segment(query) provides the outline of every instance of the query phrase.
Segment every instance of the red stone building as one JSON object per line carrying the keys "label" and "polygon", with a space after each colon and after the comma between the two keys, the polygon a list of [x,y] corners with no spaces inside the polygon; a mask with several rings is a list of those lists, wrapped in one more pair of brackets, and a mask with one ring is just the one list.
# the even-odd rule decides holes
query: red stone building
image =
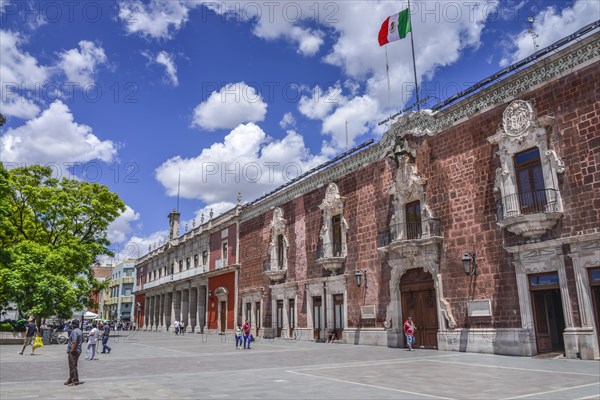
{"label": "red stone building", "polygon": [[417,347],[528,356],[545,352],[564,352],[568,358],[599,359],[600,287],[600,135],[598,131],[600,112],[600,39],[597,34],[556,47],[555,52],[504,72],[472,92],[428,110],[400,117],[379,142],[354,149],[281,188],[179,236],[179,214],[172,212],[170,242],[153,249],[138,262],[138,277],[146,277],[142,285],[148,329],[167,329],[175,318],[183,318],[191,328],[231,332],[237,321],[249,320],[257,336],[325,340],[331,332],[347,343],[404,347],[403,322],[410,315],[416,323]]}
{"label": "red stone building", "polygon": [[534,61],[516,73],[506,74],[491,85],[433,111],[415,112],[398,120],[380,142],[341,159],[331,165],[244,207],[240,217],[240,291],[241,319],[250,319],[259,334],[269,337],[293,337],[310,340],[324,340],[328,331],[335,331],[346,343],[403,346],[402,322],[410,315],[417,322],[417,345],[429,348],[520,355],[562,351],[570,358],[599,358],[598,329],[600,294],[600,158],[599,116],[600,70],[598,60],[598,35],[567,45],[557,53]]}

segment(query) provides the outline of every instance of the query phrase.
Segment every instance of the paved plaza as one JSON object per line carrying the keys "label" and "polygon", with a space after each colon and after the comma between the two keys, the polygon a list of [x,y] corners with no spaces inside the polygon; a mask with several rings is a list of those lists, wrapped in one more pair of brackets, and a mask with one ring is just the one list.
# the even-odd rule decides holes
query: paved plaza
{"label": "paved plaza", "polygon": [[395,399],[600,399],[600,362],[594,361],[525,358],[428,350],[407,351],[393,348],[262,339],[254,343],[252,350],[236,350],[232,336],[188,334],[182,337],[167,333],[138,332],[134,335],[111,338],[112,353],[99,355],[98,361],[87,361],[81,356],[79,371],[81,386],[69,387],[62,385],[69,375],[64,345],[47,345],[34,356],[17,354],[20,345],[0,345],[0,396],[1,400],[40,398],[46,399],[99,398],[124,399],[134,398],[147,399]]}

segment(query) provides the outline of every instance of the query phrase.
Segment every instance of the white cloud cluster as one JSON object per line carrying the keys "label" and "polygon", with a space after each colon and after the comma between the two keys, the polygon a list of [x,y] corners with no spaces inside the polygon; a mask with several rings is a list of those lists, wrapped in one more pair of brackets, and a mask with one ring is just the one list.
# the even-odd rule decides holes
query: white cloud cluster
{"label": "white cloud cluster", "polygon": [[103,141],[93,134],[91,126],[76,123],[69,108],[59,100],[56,100],[36,118],[31,119],[21,126],[8,129],[0,139],[0,151],[2,160],[6,162],[17,162],[29,164],[42,163],[85,162],[96,159],[107,162],[113,161],[117,151],[115,144],[109,140]]}
{"label": "white cloud cluster", "polygon": [[107,233],[108,240],[112,243],[121,243],[125,242],[133,230],[132,224],[140,219],[140,214],[134,210],[134,209],[127,205],[125,210],[108,226]]}
{"label": "white cloud cluster", "polygon": [[72,49],[64,51],[59,54],[60,61],[58,62],[58,66],[64,73],[68,81],[77,83],[82,86],[88,85],[94,82],[94,77],[97,71],[97,65],[106,63],[107,59],[103,48],[98,46],[92,42],[85,40],[79,42],[79,49]]}
{"label": "white cloud cluster", "polygon": [[162,51],[157,54],[155,61],[159,64],[165,66],[165,72],[171,84],[175,87],[179,85],[177,74],[177,69],[173,60],[173,56],[164,51]]}
{"label": "white cloud cluster", "polygon": [[177,74],[177,67],[175,63],[174,56],[165,51],[161,51],[154,55],[147,51],[143,51],[142,55],[148,59],[149,63],[154,63],[163,66],[165,69],[165,82],[175,87],[179,86],[179,82]]}
{"label": "white cloud cluster", "polygon": [[193,117],[192,126],[200,127],[208,130],[223,129],[230,129],[242,123],[251,122],[256,122],[264,120],[267,109],[267,105],[263,100],[261,95],[257,93],[256,89],[243,82],[239,82],[225,85],[220,91],[213,91],[209,97],[195,108]]}
{"label": "white cloud cluster", "polygon": [[293,128],[296,126],[296,121],[292,113],[288,112],[283,116],[279,123],[280,127],[284,129]]}
{"label": "white cloud cluster", "polygon": [[234,202],[238,192],[242,193],[243,198],[249,200],[255,199],[324,161],[325,157],[313,156],[305,146],[302,136],[293,131],[288,131],[286,136],[280,140],[275,140],[267,136],[261,128],[251,122],[237,126],[222,141],[204,149],[197,157],[191,158],[173,157],[158,167],[155,172],[156,179],[165,187],[167,194],[173,196],[177,194],[179,173],[181,174],[180,197],[202,200],[208,204],[223,202]]}
{"label": "white cloud cluster", "polygon": [[[538,50],[545,47],[574,32],[586,25],[599,19],[600,15],[600,3],[596,1],[584,0],[577,0],[571,7],[567,7],[558,12],[555,6],[550,6],[540,11],[534,18],[534,31],[537,36],[536,41],[539,46]],[[526,29],[511,37],[504,50],[504,55],[500,62],[500,66],[504,67],[525,58],[535,52],[533,39],[528,29]]]}
{"label": "white cloud cluster", "polygon": [[155,39],[168,39],[184,25],[188,21],[189,13],[192,8],[196,7],[201,4],[195,1],[177,0],[151,0],[148,4],[141,1],[135,0],[133,1],[121,1],[119,4],[119,12],[118,17],[124,24],[127,32],[133,34],[139,34],[143,36]]}
{"label": "white cloud cluster", "polygon": [[[42,99],[36,97],[35,90],[62,72],[70,82],[75,82],[81,85],[92,83],[99,64],[105,64],[107,60],[104,49],[89,41],[81,40],[78,49],[65,50],[59,54],[55,64],[45,66],[40,64],[36,58],[22,49],[27,40],[19,33],[0,29],[0,85],[2,89],[0,104],[3,115],[28,120],[25,124],[15,128],[8,129],[0,139],[0,154],[3,161],[32,163],[65,162],[84,162],[96,159],[109,162],[116,156],[116,146],[110,141],[103,141],[93,134],[91,126],[76,123],[69,107],[59,100],[47,106]],[[44,111],[40,114],[43,106]]]}

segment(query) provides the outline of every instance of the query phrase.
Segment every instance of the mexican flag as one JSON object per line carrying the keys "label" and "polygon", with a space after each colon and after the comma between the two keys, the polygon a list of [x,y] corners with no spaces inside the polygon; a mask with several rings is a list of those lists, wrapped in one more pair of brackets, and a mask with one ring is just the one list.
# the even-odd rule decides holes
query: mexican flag
{"label": "mexican flag", "polygon": [[409,10],[406,9],[389,17],[383,22],[379,32],[378,39],[380,46],[405,38],[408,32],[411,32],[411,25],[410,21]]}

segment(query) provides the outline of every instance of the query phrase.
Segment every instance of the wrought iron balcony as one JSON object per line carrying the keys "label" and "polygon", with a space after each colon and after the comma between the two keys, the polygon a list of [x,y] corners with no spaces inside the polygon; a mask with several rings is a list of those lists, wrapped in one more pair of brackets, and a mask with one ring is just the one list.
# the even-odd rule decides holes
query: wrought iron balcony
{"label": "wrought iron balcony", "polygon": [[273,263],[270,259],[263,262],[263,272],[269,277],[272,282],[284,280],[287,270],[283,269],[283,265],[280,263]]}
{"label": "wrought iron balcony", "polygon": [[321,265],[325,269],[332,272],[334,274],[341,268],[346,258],[347,250],[347,245],[344,243],[332,243],[323,245],[323,243],[317,247],[316,258],[317,263]]}
{"label": "wrought iron balcony", "polygon": [[380,234],[378,238],[378,247],[384,247],[394,242],[401,241],[407,241],[424,239],[428,239],[434,237],[441,237],[441,221],[437,218],[433,218],[424,221],[393,224],[390,227],[389,231]]}
{"label": "wrought iron balcony", "polygon": [[498,222],[500,226],[506,227],[509,231],[530,239],[538,239],[556,224],[563,214],[560,193],[557,189],[544,189],[531,192],[526,192],[511,194],[503,197],[497,201],[497,212]]}

